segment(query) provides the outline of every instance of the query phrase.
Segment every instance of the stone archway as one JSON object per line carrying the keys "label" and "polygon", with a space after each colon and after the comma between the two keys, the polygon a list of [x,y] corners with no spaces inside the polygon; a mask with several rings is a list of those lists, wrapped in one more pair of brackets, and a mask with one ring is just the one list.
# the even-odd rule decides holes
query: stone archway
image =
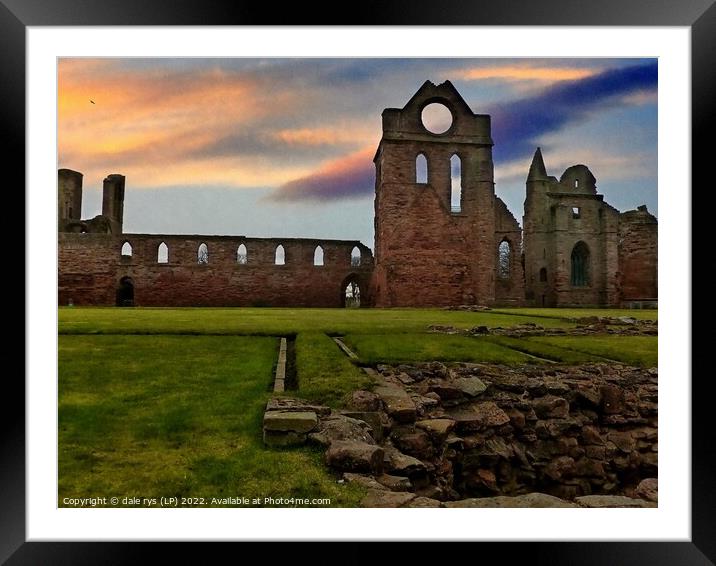
{"label": "stone archway", "polygon": [[362,301],[366,301],[364,296],[361,300],[361,295],[364,291],[362,283],[356,275],[349,275],[343,282],[341,286],[341,306],[345,308],[360,308]]}
{"label": "stone archway", "polygon": [[116,294],[116,306],[134,306],[134,283],[131,277],[125,276],[120,279]]}

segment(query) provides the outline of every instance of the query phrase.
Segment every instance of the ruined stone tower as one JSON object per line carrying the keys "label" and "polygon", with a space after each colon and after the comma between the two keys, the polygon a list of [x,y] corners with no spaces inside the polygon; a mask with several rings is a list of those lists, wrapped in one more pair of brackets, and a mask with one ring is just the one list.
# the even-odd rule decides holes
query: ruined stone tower
{"label": "ruined stone tower", "polygon": [[69,169],[60,169],[58,172],[58,227],[60,231],[64,231],[68,225],[74,222],[79,222],[81,218],[82,198],[82,188],[83,174]]}
{"label": "ruined stone tower", "polygon": [[104,179],[103,186],[102,215],[108,219],[110,223],[112,233],[121,234],[123,227],[123,210],[125,187],[125,176],[117,174],[111,174]]}
{"label": "ruined stone tower", "polygon": [[656,305],[658,294],[658,225],[657,220],[647,209],[646,205],[641,205],[635,210],[620,213],[619,234],[619,281],[622,306],[628,307],[651,306]]}
{"label": "ruined stone tower", "polygon": [[[375,221],[375,265],[372,290],[375,306],[436,306],[520,301],[523,296],[522,271],[519,252],[521,229],[504,204],[495,196],[490,116],[474,114],[449,80],[437,86],[427,80],[402,109],[387,108],[382,113],[383,133],[374,160],[376,171]],[[426,125],[423,111],[430,104],[440,104],[449,111],[449,119],[438,132]],[[503,262],[497,262],[501,250]]]}
{"label": "ruined stone tower", "polygon": [[618,304],[618,249],[619,211],[606,203],[596,189],[596,179],[585,165],[575,165],[568,168],[558,181],[554,176],[548,176],[540,148],[535,153],[527,178],[524,208],[524,259],[526,298],[528,303],[539,307],[609,305]]}
{"label": "ruined stone tower", "polygon": [[104,179],[103,185],[102,213],[90,219],[81,220],[83,174],[69,169],[58,169],[58,232],[65,233],[95,233],[120,235],[123,231],[123,213],[125,182],[125,176],[117,174],[111,174]]}

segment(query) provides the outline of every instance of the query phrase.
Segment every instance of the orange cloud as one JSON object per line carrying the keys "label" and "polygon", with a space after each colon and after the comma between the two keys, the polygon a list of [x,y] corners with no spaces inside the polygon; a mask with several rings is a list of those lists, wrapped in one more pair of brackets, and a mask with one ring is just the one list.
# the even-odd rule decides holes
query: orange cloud
{"label": "orange cloud", "polygon": [[311,200],[315,201],[359,197],[365,196],[373,191],[375,178],[373,160],[375,149],[373,146],[364,148],[357,152],[327,162],[309,174],[293,180],[282,185],[275,191],[271,198],[275,200],[286,200],[290,201],[305,200]]}
{"label": "orange cloud", "polygon": [[149,166],[146,161],[128,160],[118,164],[108,165],[107,160],[97,159],[79,170],[84,174],[84,187],[100,187],[104,177],[111,173],[121,173],[127,177],[127,186],[133,188],[155,188],[185,185],[221,186],[247,188],[277,186],[310,173],[310,166],[293,166],[288,164],[279,168],[273,167],[271,161],[265,158],[236,157],[214,158],[171,160],[149,160]]}
{"label": "orange cloud", "polygon": [[240,119],[245,122],[265,115],[260,99],[250,83],[235,79],[213,81],[204,76],[194,76],[190,82],[186,77],[156,77],[146,76],[100,77],[73,83],[64,80],[61,73],[59,83],[58,113],[60,128],[72,129],[102,126],[117,126],[122,130],[131,129],[136,130],[185,127],[190,120],[205,127],[210,125],[225,126],[228,119]]}
{"label": "orange cloud", "polygon": [[289,144],[304,145],[316,145],[335,144],[354,143],[358,140],[367,141],[371,139],[376,133],[371,129],[367,129],[357,124],[345,124],[340,127],[324,128],[311,128],[289,129],[280,130],[273,135],[275,139]]}
{"label": "orange cloud", "polygon": [[[204,182],[208,174],[201,166],[202,161],[191,157],[191,153],[263,118],[270,112],[255,84],[243,76],[214,70],[187,72],[132,71],[115,68],[113,61],[83,60],[60,60],[58,80],[58,141],[61,166],[87,171],[99,167],[124,171],[141,171],[141,179],[166,178],[175,170],[173,184]],[[185,173],[202,171],[201,177],[181,177],[177,169],[184,169]],[[163,174],[157,174],[156,169],[163,169]],[[189,162],[178,167],[176,163]]]}
{"label": "orange cloud", "polygon": [[457,71],[457,75],[464,80],[496,79],[513,80],[528,80],[547,81],[552,82],[570,80],[579,80],[597,74],[600,70],[593,69],[589,69],[554,67],[500,66],[496,67],[475,68]]}

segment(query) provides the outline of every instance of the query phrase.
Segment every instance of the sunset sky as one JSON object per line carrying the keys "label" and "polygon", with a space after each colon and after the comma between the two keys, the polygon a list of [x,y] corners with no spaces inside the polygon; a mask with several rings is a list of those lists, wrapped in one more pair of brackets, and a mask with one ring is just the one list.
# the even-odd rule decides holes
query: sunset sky
{"label": "sunset sky", "polygon": [[644,203],[657,215],[657,63],[655,59],[175,59],[82,59],[60,59],[58,73],[58,167],[84,172],[83,219],[101,213],[101,180],[111,172],[126,175],[124,232],[170,233],[358,239],[373,247],[374,153],[381,137],[381,111],[388,107],[402,108],[426,79],[437,84],[450,79],[475,113],[492,115],[496,190],[521,224],[526,176],[535,147],[541,146],[549,175],[558,176],[571,164],[586,163],[597,179],[597,187],[609,203],[623,211]]}

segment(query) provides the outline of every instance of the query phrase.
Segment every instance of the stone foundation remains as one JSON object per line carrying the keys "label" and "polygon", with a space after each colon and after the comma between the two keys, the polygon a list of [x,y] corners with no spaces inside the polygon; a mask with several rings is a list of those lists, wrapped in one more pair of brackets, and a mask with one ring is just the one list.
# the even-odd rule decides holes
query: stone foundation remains
{"label": "stone foundation remains", "polygon": [[507,366],[488,364],[443,364],[438,362],[396,366],[378,365],[374,391],[354,391],[346,410],[338,412],[299,400],[271,399],[264,420],[264,438],[267,444],[284,446],[313,442],[326,447],[326,463],[347,481],[360,483],[369,489],[362,506],[407,507],[643,507],[656,505],[658,456],[657,429],[657,370],[610,364]]}

